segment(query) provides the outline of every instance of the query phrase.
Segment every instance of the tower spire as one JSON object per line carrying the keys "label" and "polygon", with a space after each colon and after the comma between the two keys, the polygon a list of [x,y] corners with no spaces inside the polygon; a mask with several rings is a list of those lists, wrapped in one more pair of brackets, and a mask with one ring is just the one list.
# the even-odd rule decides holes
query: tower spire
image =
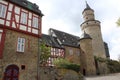
{"label": "tower spire", "polygon": [[87,2],[88,1],[84,1],[86,2],[86,9],[91,9]]}

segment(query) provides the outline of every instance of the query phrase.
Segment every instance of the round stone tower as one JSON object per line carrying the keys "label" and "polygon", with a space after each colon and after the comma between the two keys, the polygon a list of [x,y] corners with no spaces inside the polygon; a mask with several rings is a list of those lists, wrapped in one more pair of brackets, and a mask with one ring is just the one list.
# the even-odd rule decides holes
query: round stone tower
{"label": "round stone tower", "polygon": [[96,73],[95,63],[94,58],[92,44],[92,38],[85,32],[84,32],[81,37],[80,40],[80,47],[83,52],[82,51],[81,58],[81,62],[82,66],[81,64],[81,70],[83,74],[88,76],[89,75],[95,75]]}
{"label": "round stone tower", "polygon": [[[102,58],[106,58],[105,51],[104,43],[102,37],[101,30],[100,21],[96,20],[95,19],[94,14],[94,10],[90,8],[90,7],[87,3],[86,1],[86,7],[83,12],[82,14],[83,14],[84,21],[81,25],[81,30],[86,32],[92,39],[92,44],[93,54],[95,57]],[[106,63],[100,62],[99,62],[95,60],[96,72],[97,73],[103,74],[108,72],[107,66]],[[89,52],[88,51],[86,48],[87,51],[85,52]],[[80,46],[82,44],[81,42]],[[87,44],[86,47],[88,47]],[[87,63],[89,62],[88,60]]]}
{"label": "round stone tower", "polygon": [[95,19],[94,14],[94,10],[90,8],[90,7],[87,3],[86,1],[86,7],[83,12],[82,14],[83,14],[84,21],[81,25],[82,32],[83,31],[84,31],[91,36],[92,40],[92,42],[93,52],[94,56],[103,57],[101,58],[106,58],[105,53],[104,43],[102,37],[101,30],[100,21],[96,20]]}

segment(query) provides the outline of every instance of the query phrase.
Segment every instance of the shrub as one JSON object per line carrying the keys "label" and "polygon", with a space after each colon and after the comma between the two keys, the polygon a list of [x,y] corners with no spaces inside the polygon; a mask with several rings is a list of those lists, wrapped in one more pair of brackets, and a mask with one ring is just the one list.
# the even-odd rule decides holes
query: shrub
{"label": "shrub", "polygon": [[112,73],[120,72],[120,63],[118,61],[112,60],[107,60],[107,64],[110,71]]}
{"label": "shrub", "polygon": [[80,64],[71,63],[65,59],[58,59],[54,61],[54,65],[59,68],[61,68],[73,70],[77,72],[81,71],[80,70]]}

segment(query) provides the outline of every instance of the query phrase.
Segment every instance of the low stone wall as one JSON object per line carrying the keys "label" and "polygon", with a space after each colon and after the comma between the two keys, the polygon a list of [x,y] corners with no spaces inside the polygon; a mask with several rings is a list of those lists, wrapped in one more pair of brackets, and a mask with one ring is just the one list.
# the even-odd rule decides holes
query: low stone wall
{"label": "low stone wall", "polygon": [[83,80],[83,76],[80,74],[79,74],[76,72],[72,70],[64,69],[58,69],[49,67],[45,68],[47,67],[41,67],[39,72],[39,76],[40,80]]}

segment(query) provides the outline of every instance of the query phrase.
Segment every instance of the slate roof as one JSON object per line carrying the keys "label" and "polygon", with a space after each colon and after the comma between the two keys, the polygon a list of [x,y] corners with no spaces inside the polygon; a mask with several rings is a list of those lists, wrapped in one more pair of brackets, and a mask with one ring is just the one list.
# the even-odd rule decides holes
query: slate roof
{"label": "slate roof", "polygon": [[78,40],[81,39],[77,36],[75,36],[71,34],[68,34],[68,33],[57,30],[51,28],[49,31],[52,30],[58,39],[59,39],[62,44],[63,45],[72,47],[76,47],[79,48]]}
{"label": "slate roof", "polygon": [[40,9],[39,11],[39,6],[34,3],[30,2],[27,0],[5,0],[8,1],[17,5],[25,8],[41,16],[43,16],[42,12],[41,11]]}
{"label": "slate roof", "polygon": [[47,46],[49,46],[57,48],[63,48],[58,42],[56,37],[53,37],[49,35],[43,34],[42,35],[42,41],[44,41],[45,42]]}
{"label": "slate roof", "polygon": [[105,41],[104,44],[106,55],[106,57],[110,57],[108,45]]}
{"label": "slate roof", "polygon": [[86,0],[86,7],[82,13],[86,10],[90,10],[94,11],[94,10],[90,8],[89,4],[88,4]]}
{"label": "slate roof", "polygon": [[80,40],[83,39],[92,39],[89,34],[88,34],[84,31],[85,32],[81,35]]}

